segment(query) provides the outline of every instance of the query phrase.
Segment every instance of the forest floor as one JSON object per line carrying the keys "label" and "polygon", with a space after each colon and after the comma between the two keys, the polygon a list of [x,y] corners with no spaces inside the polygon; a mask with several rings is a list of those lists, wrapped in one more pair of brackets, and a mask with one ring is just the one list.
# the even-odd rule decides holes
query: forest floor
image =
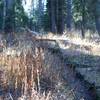
{"label": "forest floor", "polygon": [[46,36],[42,37],[45,39],[47,36],[47,38],[52,40],[56,40],[57,44],[58,44],[61,52],[63,56],[66,60],[65,60],[69,66],[70,65],[72,64],[75,68],[75,70],[81,74],[84,78],[87,81],[92,84],[94,84],[99,94],[97,95],[100,95],[100,62],[99,64],[100,58],[100,40],[99,36],[97,36],[95,37],[82,39],[81,37],[74,35],[70,34],[72,35],[59,35],[61,36],[57,35],[59,36],[56,35],[50,34]]}
{"label": "forest floor", "polygon": [[[34,77],[35,81],[38,85],[37,84],[37,89],[32,89],[33,93],[33,95],[31,92],[31,98],[30,100],[70,100],[68,99],[74,100],[78,100],[82,99],[89,100],[96,100],[92,98],[91,98],[90,94],[91,94],[88,90],[91,86],[88,82],[92,84],[92,83],[97,85],[95,86],[100,86],[100,74],[98,71],[99,70],[100,62],[99,64],[100,58],[100,51],[99,53],[100,48],[100,44],[99,39],[96,39],[95,42],[92,40],[84,39],[73,37],[63,35],[63,36],[52,35],[52,34],[34,37],[28,37],[27,34],[22,35],[16,37],[16,40],[13,46],[7,47],[9,46],[4,46],[2,45],[6,43],[5,42],[1,42],[0,51],[1,51],[0,56],[0,72],[2,77],[4,71],[5,73],[5,79],[1,77],[0,76],[0,81],[4,82],[3,83],[7,82],[6,86],[7,88],[7,93],[11,93],[10,94],[13,99],[15,95],[16,99],[16,94],[18,97],[18,93],[15,92],[16,88],[20,87],[20,83],[22,86],[24,83],[25,87],[21,92],[21,98],[18,99],[19,100],[29,100],[29,96],[25,97],[25,93],[26,95],[28,90],[30,85],[30,82],[26,81],[31,72],[31,78]],[[36,91],[37,90],[39,91],[40,87],[41,88],[45,91],[49,91],[49,92],[42,94]],[[77,79],[76,71],[80,73],[84,76],[84,80],[80,75]],[[80,67],[85,68],[89,67],[88,68],[89,70],[89,74],[87,71],[87,69],[83,70],[84,69],[79,69]],[[41,76],[38,72],[38,67],[40,71],[42,68]],[[74,71],[73,70],[72,66],[80,66],[76,67]],[[24,78],[20,79],[24,81],[17,81],[21,78],[19,77],[23,77]],[[13,95],[12,91],[13,87],[15,90]],[[36,69],[32,69],[32,66],[36,67]],[[91,95],[95,97],[95,93],[91,93],[93,94]],[[30,70],[29,69],[33,70],[33,75]],[[26,76],[26,74],[27,69],[29,71]],[[83,80],[80,81],[80,76]],[[97,73],[98,72],[98,75],[93,73]],[[91,75],[94,77],[90,78]],[[69,67],[66,67],[66,63],[67,65]],[[33,80],[31,79],[32,83],[33,83]],[[46,67],[41,67],[41,66],[45,66]],[[95,69],[95,72],[92,71]],[[23,65],[23,69],[21,68]],[[87,86],[84,84],[88,84]],[[12,81],[13,83],[9,82]],[[60,57],[59,55],[60,52]],[[63,56],[63,61],[62,59]],[[29,61],[27,60],[30,59]],[[92,70],[91,68],[92,65]],[[87,82],[84,81],[86,80]],[[23,75],[24,72],[24,76]]]}
{"label": "forest floor", "polygon": [[[63,58],[64,56],[67,60],[67,63],[70,63],[78,66],[79,68],[77,69],[81,68],[82,69],[83,67],[84,71],[86,71],[85,68],[89,68],[87,69],[89,70],[93,73],[90,75],[90,77],[88,76],[89,77],[93,84],[94,82],[97,86],[100,85],[100,75],[99,70],[100,72],[100,66],[99,68],[100,64],[99,62],[100,60],[100,39],[99,37],[83,39],[78,36],[68,36],[64,35],[60,36],[50,34],[51,35],[47,36],[50,39],[56,40],[56,41],[59,45],[60,51],[62,52]],[[91,77],[92,74],[94,76],[94,79],[91,79]],[[96,77],[94,73],[98,74],[97,76],[99,77]],[[84,74],[86,74],[85,72]],[[81,73],[82,75],[82,72]]]}

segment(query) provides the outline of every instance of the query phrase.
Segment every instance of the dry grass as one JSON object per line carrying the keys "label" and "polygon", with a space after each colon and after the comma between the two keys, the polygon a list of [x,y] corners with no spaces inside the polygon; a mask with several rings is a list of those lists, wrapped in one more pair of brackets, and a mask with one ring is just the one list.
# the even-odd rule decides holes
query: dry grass
{"label": "dry grass", "polygon": [[[68,98],[74,98],[73,93],[70,89],[71,88],[65,87],[65,86],[63,82],[60,78],[59,76],[60,74],[62,63],[59,59],[59,58],[49,52],[49,51],[42,48],[34,41],[33,42],[30,40],[24,40],[20,39],[19,41],[18,39],[18,45],[13,47],[8,47],[3,49],[3,52],[0,53],[0,66],[1,76],[0,84],[2,87],[3,90],[0,90],[7,92],[12,90],[13,92],[13,94],[9,92],[10,93],[9,97],[11,96],[13,99],[14,100],[64,100]],[[18,92],[19,92],[21,96],[19,98]],[[2,82],[2,84],[1,84],[1,80]],[[68,89],[67,90],[67,91],[64,90]],[[0,100],[4,100],[2,99],[0,99]]]}
{"label": "dry grass", "polygon": [[[16,43],[13,47],[7,47],[5,43],[0,46],[3,48],[3,52],[0,53],[0,74],[1,72],[0,79],[0,83],[4,91],[14,90],[13,91],[12,97],[15,99],[13,100],[69,100],[69,99],[73,100],[75,99],[75,95],[73,91],[74,90],[71,90],[69,86],[64,83],[60,76],[63,64],[59,58],[43,48],[40,47],[38,42],[34,41],[31,41],[31,37],[27,38],[27,34],[16,38],[18,41]],[[100,43],[95,41],[94,43],[93,39],[86,38],[88,39],[83,39],[79,36],[74,34],[78,33],[72,32],[71,35],[67,35],[65,34],[61,36],[57,35],[54,35],[51,33],[42,37],[43,38],[47,38],[56,39],[58,44],[59,44],[60,48],[67,50],[77,50],[77,49],[84,53],[84,52],[88,51],[88,54],[90,51],[90,54],[95,55],[100,55],[99,51],[100,49]],[[18,97],[18,93],[19,91],[21,95],[19,96]],[[2,99],[0,99],[0,100],[4,100]],[[63,42],[61,41],[64,40]]]}
{"label": "dry grass", "polygon": [[81,53],[88,54],[96,56],[100,56],[100,51],[99,53],[100,47],[100,38],[98,34],[96,33],[92,33],[92,35],[90,31],[88,31],[87,30],[86,35],[84,39],[81,37],[81,33],[78,31],[74,31],[76,30],[69,32],[64,32],[64,34],[62,35],[53,35],[52,33],[48,33],[48,35],[44,36],[43,37],[43,38],[47,38],[52,39],[57,41],[60,47],[60,48],[65,49],[68,51],[70,50],[71,52],[71,50],[74,51],[79,51]]}

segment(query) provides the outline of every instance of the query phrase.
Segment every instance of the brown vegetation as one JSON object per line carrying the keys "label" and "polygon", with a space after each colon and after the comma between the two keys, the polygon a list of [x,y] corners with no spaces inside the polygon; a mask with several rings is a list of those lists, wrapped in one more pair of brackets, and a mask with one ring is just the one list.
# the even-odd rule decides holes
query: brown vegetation
{"label": "brown vegetation", "polygon": [[[55,97],[55,100],[58,100],[59,97],[57,96],[59,95],[61,96],[59,100],[63,100],[64,98],[68,98],[68,96],[74,97],[73,96],[73,94],[68,95],[66,97],[65,92],[62,93],[59,91],[63,90],[64,87],[63,87],[65,83],[62,82],[59,76],[59,72],[61,67],[61,65],[57,57],[48,52],[48,50],[46,50],[40,47],[39,46],[36,41],[32,41],[34,42],[31,44],[31,40],[24,40],[22,41],[21,39],[18,41],[19,43],[18,47],[8,47],[5,49],[0,54],[0,72],[1,74],[6,76],[5,78],[3,75],[3,80],[0,80],[0,86],[2,83],[2,86],[3,90],[2,90],[0,89],[2,93],[3,93],[3,91],[9,96],[10,96],[15,100],[53,100]],[[2,94],[3,96],[1,97],[5,98],[6,96],[3,94]],[[69,88],[67,92],[69,94],[70,90]],[[28,43],[29,45],[26,44]],[[0,78],[2,79],[1,76]],[[12,94],[7,94],[10,93]],[[57,59],[58,61],[56,61]],[[26,45],[28,46],[25,46]]]}

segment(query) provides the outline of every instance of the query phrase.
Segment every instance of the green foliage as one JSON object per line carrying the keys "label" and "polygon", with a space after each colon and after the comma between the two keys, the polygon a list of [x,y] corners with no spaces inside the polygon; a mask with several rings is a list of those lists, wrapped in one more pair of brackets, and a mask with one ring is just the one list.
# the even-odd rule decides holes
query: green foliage
{"label": "green foliage", "polygon": [[50,18],[47,11],[46,11],[43,17],[43,26],[45,31],[50,31]]}
{"label": "green foliage", "polygon": [[[84,13],[85,17],[85,28],[86,30],[89,29],[93,31],[96,30],[95,27],[95,19],[94,15],[96,3],[98,4],[96,0],[86,0],[88,1],[84,0],[73,0],[73,15],[74,21],[76,28],[80,29],[80,27],[82,19],[82,13]],[[83,2],[81,1],[84,1],[84,11],[83,8]]]}
{"label": "green foliage", "polygon": [[20,0],[16,0],[15,7],[15,23],[16,27],[20,27],[20,26],[24,27],[28,25],[28,21],[29,19],[25,12],[24,13],[24,9],[22,5]]}
{"label": "green foliage", "polygon": [[[15,0],[10,2],[14,2],[12,6],[11,4],[12,8],[11,6],[9,10],[8,7],[8,5],[6,1],[5,2],[6,2],[5,11],[4,10],[4,2],[3,1],[0,1],[0,29],[2,29],[2,26],[4,23],[5,27],[4,25],[4,30],[2,31],[6,31],[4,32],[8,33],[12,31],[14,31],[19,27],[23,27],[28,26],[28,22],[29,18],[28,17],[24,11],[23,5],[22,4],[22,0]],[[4,11],[6,15],[7,16],[4,16]],[[5,17],[5,18],[5,22],[3,18]]]}
{"label": "green foliage", "polygon": [[[53,30],[55,30],[55,33],[64,33],[62,32],[69,27],[65,28],[65,27],[69,25],[66,24],[68,24],[76,29],[83,30],[87,30],[89,29],[93,31],[98,31],[99,34],[100,30],[100,0],[64,0],[47,0],[46,5],[46,7],[44,7],[43,0],[37,0],[37,3],[38,2],[36,7],[34,7],[36,1],[34,0],[33,1],[33,4],[31,8],[32,8],[30,12],[29,17],[25,12],[22,4],[22,0],[10,0],[15,4],[9,9],[8,10],[6,6],[6,12],[5,21],[4,20],[4,5],[3,0],[0,0],[0,30],[2,30],[3,22],[5,22],[5,29],[5,30],[9,31],[9,29],[13,30],[13,31],[19,28],[17,27],[26,27],[26,26],[30,28],[31,30],[38,31],[44,30],[45,31],[50,31],[52,32],[52,28],[54,28]],[[51,4],[52,2],[52,6]],[[52,15],[53,13],[53,17]],[[73,18],[70,18],[71,17]]]}

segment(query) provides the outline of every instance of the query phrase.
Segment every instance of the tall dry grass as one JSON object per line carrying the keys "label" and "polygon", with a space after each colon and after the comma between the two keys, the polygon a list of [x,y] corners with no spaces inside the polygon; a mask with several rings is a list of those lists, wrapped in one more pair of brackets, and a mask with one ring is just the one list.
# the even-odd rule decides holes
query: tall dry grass
{"label": "tall dry grass", "polygon": [[[5,92],[1,97],[2,99],[0,100],[3,100],[3,98],[6,100],[5,98],[12,97],[13,100],[64,100],[67,98],[74,98],[73,94],[74,93],[70,92],[70,88],[65,85],[60,77],[61,66],[63,66],[63,65],[59,58],[43,48],[39,47],[39,44],[35,41],[33,41],[33,42],[28,39],[29,40],[20,39],[20,42],[18,39],[18,45],[13,47],[4,48],[3,52],[0,53],[0,70],[4,73],[1,73],[3,77],[1,88],[2,86],[3,90],[0,90]],[[64,91],[66,90],[66,87],[68,91]],[[6,95],[6,92],[8,96],[4,96]],[[1,81],[0,83],[1,85]]]}

